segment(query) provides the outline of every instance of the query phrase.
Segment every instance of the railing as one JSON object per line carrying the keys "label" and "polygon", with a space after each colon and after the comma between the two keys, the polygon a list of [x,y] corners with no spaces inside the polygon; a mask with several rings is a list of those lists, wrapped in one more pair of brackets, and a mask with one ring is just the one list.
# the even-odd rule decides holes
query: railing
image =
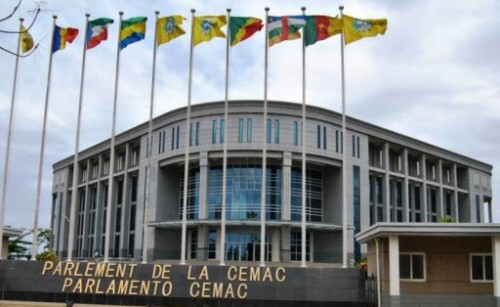
{"label": "railing", "polygon": [[376,307],[378,302],[377,291],[377,277],[372,274],[371,276],[367,276],[365,282],[365,292],[367,304],[368,307]]}

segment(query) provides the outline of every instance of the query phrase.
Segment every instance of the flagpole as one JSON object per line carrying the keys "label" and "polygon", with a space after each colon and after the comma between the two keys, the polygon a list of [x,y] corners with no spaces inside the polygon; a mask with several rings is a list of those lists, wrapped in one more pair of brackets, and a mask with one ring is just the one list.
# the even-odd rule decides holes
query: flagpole
{"label": "flagpole", "polygon": [[266,212],[266,182],[267,156],[266,158],[267,150],[267,111],[268,69],[268,25],[269,7],[266,7],[265,10],[266,21],[265,28],[265,56],[264,79],[264,97],[263,124],[262,155],[262,168],[261,191],[261,233],[260,240],[261,238],[260,247],[260,266],[265,266],[265,236],[266,232],[265,228]]}
{"label": "flagpole", "polygon": [[223,158],[223,162],[222,195],[222,201],[221,224],[221,234],[220,251],[221,249],[220,265],[225,265],[225,250],[226,228],[226,217],[227,195],[226,197],[227,189],[227,146],[228,141],[227,137],[228,123],[228,110],[229,88],[229,70],[230,48],[230,15],[231,9],[227,7],[227,19],[228,29],[226,37],[226,67],[225,90],[225,99],[224,118],[224,122],[226,126],[224,130]]}
{"label": "flagpole", "polygon": [[[341,76],[342,98],[342,163],[342,200],[343,204],[342,209],[343,240],[342,257],[342,267],[347,269],[348,265],[347,261],[348,256],[347,249],[348,246],[347,241],[347,233],[348,229],[347,225],[348,221],[347,208],[347,153],[346,146],[347,142],[346,121],[346,108],[345,85],[345,77],[344,54],[345,41],[344,38],[344,30],[341,33]],[[343,19],[343,6],[339,6],[340,14],[340,18]]]}
{"label": "flagpole", "polygon": [[148,158],[146,172],[146,190],[145,201],[143,211],[143,240],[142,259],[142,263],[147,263],[147,244],[149,238],[147,232],[148,222],[148,210],[150,203],[151,162],[152,150],[152,141],[153,119],[154,108],[155,92],[156,63],[157,47],[158,25],[158,21],[159,11],[155,11],[155,31],[153,47],[152,77],[151,83],[150,106],[149,122],[147,144],[147,156]]}
{"label": "flagpole", "polygon": [[121,38],[120,36],[122,23],[123,13],[121,10],[119,13],[120,20],[119,21],[117,45],[117,54],[115,76],[115,84],[113,104],[112,123],[111,133],[110,148],[110,164],[108,184],[108,190],[106,218],[106,223],[107,233],[105,237],[105,241],[104,262],[109,262],[109,255],[112,229],[111,226],[112,213],[114,200],[113,196],[114,180],[115,149],[115,139],[117,104],[118,93],[119,77],[120,58],[121,50],[120,46]]}
{"label": "flagpole", "polygon": [[190,121],[191,103],[192,81],[193,52],[194,21],[195,15],[195,9],[191,9],[192,16],[191,37],[190,49],[189,66],[188,89],[188,99],[186,124],[185,143],[185,156],[184,161],[185,165],[184,170],[184,178],[183,201],[182,219],[181,240],[181,257],[180,264],[185,266],[186,262],[186,246],[187,224],[187,208],[188,186],[189,164],[189,151]]}
{"label": "flagpole", "polygon": [[41,144],[39,161],[38,176],[36,195],[35,214],[33,232],[33,238],[32,247],[31,260],[36,260],[36,256],[38,248],[37,235],[38,237],[38,223],[41,192],[42,179],[43,175],[43,166],[46,134],[47,118],[48,112],[50,91],[51,77],[52,64],[53,56],[53,49],[55,29],[57,16],[55,14],[53,17],[53,30],[51,42],[51,47],[49,59],[49,63],[48,70],[44,112],[42,133],[41,140]]}
{"label": "flagpole", "polygon": [[[307,238],[306,231],[306,203],[307,205],[306,196],[307,198],[306,189],[306,178],[307,174],[306,167],[306,113],[306,56],[305,39],[305,35],[303,35],[302,44],[302,100],[302,167],[302,208],[301,231],[301,267],[306,267],[306,242]],[[306,7],[301,7],[303,15],[305,15]]]}
{"label": "flagpole", "polygon": [[5,159],[3,179],[2,190],[2,201],[0,211],[0,259],[2,259],[3,243],[3,234],[4,222],[6,203],[6,198],[8,183],[8,177],[10,162],[10,149],[11,145],[12,131],[14,112],[16,92],[17,85],[17,81],[20,53],[21,40],[21,36],[23,31],[22,26],[24,19],[20,18],[19,36],[17,46],[17,53],[15,63],[13,86],[11,104],[8,131],[7,138]]}
{"label": "flagpole", "polygon": [[83,47],[83,56],[81,73],[80,88],[77,121],[75,148],[73,163],[72,191],[71,197],[70,210],[70,221],[69,225],[68,246],[68,251],[67,260],[72,261],[74,241],[75,226],[76,214],[76,203],[78,191],[78,180],[79,166],[78,162],[79,158],[79,142],[80,136],[81,118],[83,98],[84,86],[85,67],[87,46],[87,36],[89,21],[90,14],[86,13],[86,20],[85,37]]}

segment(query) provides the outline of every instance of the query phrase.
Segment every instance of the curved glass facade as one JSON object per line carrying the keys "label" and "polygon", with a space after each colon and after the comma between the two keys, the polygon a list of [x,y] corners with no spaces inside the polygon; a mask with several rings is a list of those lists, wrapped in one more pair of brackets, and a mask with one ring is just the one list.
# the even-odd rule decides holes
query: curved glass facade
{"label": "curved glass facade", "polygon": [[[308,169],[306,173],[306,220],[312,222],[322,222],[322,194],[323,192],[322,175],[321,171],[312,170]],[[302,171],[298,168],[293,168],[291,176],[291,220],[296,221],[300,221],[302,217]]]}
{"label": "curved glass facade", "polygon": [[[261,215],[262,168],[256,165],[228,165],[227,170],[226,211],[226,220],[247,220],[260,219]],[[266,187],[266,220],[281,220],[282,191],[282,171],[280,166],[267,166]],[[222,208],[222,183],[223,171],[221,166],[213,166],[209,168],[208,211],[208,219],[220,219]]]}
{"label": "curved glass facade", "polygon": [[[199,206],[200,184],[200,172],[199,168],[194,168],[189,170],[188,187],[187,215],[187,219],[192,220],[199,219]],[[179,219],[182,219],[183,204],[184,194],[184,176],[181,176],[180,180],[179,203]]]}

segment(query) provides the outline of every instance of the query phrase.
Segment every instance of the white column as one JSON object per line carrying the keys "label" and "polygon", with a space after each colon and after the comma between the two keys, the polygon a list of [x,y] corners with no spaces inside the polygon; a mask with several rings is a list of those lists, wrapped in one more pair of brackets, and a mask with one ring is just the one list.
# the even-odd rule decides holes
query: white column
{"label": "white column", "polygon": [[385,216],[385,221],[387,222],[391,222],[391,214],[392,216],[391,207],[391,200],[392,196],[391,194],[390,177],[389,170],[390,172],[389,151],[389,144],[387,141],[384,145],[383,154],[383,167],[385,171],[384,172],[384,190],[383,197]]}
{"label": "white column", "polygon": [[426,156],[424,153],[421,157],[420,161],[421,177],[423,181],[421,192],[421,221],[423,222],[427,222],[429,221],[428,216],[428,206],[429,204],[427,194],[427,183],[426,160]]}
{"label": "white column", "polygon": [[410,196],[409,181],[409,172],[408,153],[408,149],[405,148],[403,151],[403,161],[404,183],[403,192],[404,190],[403,203],[404,213],[405,219],[404,217],[404,222],[409,222],[410,220],[410,199],[409,194]]}
{"label": "white column", "polygon": [[496,236],[492,237],[492,251],[493,265],[494,289],[493,294],[497,301],[497,302],[500,301],[500,236]]}
{"label": "white column", "polygon": [[390,296],[400,296],[400,282],[399,277],[400,279],[399,264],[399,237],[394,235],[389,236],[389,291]]}

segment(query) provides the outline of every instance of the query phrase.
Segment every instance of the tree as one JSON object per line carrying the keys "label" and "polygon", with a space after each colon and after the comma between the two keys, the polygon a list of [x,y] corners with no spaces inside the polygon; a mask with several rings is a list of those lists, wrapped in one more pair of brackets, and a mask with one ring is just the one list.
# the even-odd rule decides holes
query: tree
{"label": "tree", "polygon": [[[33,242],[25,239],[28,236],[33,235],[33,230],[29,230],[24,232],[19,236],[14,238],[9,241],[9,255],[12,255],[16,257],[26,258],[31,259],[31,254],[30,252]],[[37,237],[37,245],[43,248],[44,251],[48,251],[50,246],[50,242],[52,234],[52,228],[42,228],[38,230]]]}
{"label": "tree", "polygon": [[[28,32],[32,27],[35,23],[41,11],[41,6],[46,3],[42,1],[38,2],[34,2],[36,7],[28,12],[35,13],[35,15],[33,19],[25,31]],[[20,54],[18,50],[12,51],[1,45],[0,46],[0,50],[9,54],[19,57],[26,57],[32,54],[36,49],[40,45],[36,44],[31,51],[25,54]],[[19,10],[23,0],[19,0],[18,4],[16,5],[8,15],[4,17],[0,17],[0,24],[4,23],[14,17],[15,13]],[[7,30],[0,28],[0,36],[7,35],[18,35],[20,34],[19,30]],[[4,38],[1,39],[4,40]]]}

